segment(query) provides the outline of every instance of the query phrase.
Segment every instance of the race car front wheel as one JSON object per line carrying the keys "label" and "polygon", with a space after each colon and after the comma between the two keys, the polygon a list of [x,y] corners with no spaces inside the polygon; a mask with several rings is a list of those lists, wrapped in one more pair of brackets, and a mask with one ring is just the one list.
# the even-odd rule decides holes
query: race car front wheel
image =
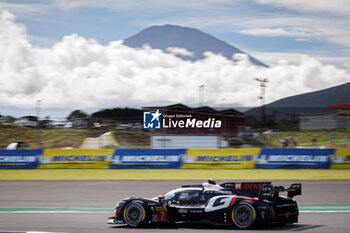
{"label": "race car front wheel", "polygon": [[233,224],[239,228],[247,228],[253,225],[254,222],[256,217],[256,213],[254,208],[250,203],[246,202],[241,202],[237,204],[236,204],[232,210],[232,218]]}
{"label": "race car front wheel", "polygon": [[146,216],[146,212],[145,208],[143,204],[138,202],[130,202],[132,203],[127,204],[123,212],[124,219],[127,224],[128,225],[132,227],[137,227],[141,225],[145,222]]}

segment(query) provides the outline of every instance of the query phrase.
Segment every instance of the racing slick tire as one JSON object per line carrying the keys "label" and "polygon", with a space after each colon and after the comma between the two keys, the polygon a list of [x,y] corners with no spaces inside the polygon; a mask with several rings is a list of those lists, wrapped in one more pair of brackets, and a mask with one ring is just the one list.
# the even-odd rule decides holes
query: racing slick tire
{"label": "racing slick tire", "polygon": [[129,202],[124,209],[123,214],[124,219],[126,224],[131,227],[138,227],[146,223],[147,219],[147,212],[143,203],[139,202]]}
{"label": "racing slick tire", "polygon": [[238,202],[240,203],[236,204],[232,210],[231,217],[232,217],[233,225],[234,225],[239,228],[247,228],[253,225],[255,221],[256,217],[256,212],[254,207],[248,202]]}

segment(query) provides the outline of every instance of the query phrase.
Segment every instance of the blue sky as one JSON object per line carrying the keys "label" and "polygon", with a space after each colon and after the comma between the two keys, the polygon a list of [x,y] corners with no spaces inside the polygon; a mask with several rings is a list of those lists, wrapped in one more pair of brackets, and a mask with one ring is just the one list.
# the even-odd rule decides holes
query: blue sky
{"label": "blue sky", "polygon": [[192,1],[180,0],[176,1],[160,0],[129,1],[125,0],[101,0],[97,1],[89,0],[38,0],[34,1],[28,0],[18,1],[9,0],[0,2],[0,9],[7,9],[15,15],[17,22],[24,24],[33,44],[43,47],[49,47],[61,40],[63,36],[76,33],[83,37],[96,39],[100,44],[107,44],[111,41],[124,39],[135,34],[145,28],[154,25],[173,24],[197,28],[248,52],[256,56],[266,63],[272,63],[281,58],[288,58],[292,61],[299,54],[307,54],[318,58],[324,63],[334,64],[341,68],[350,69],[350,62],[348,62],[350,55],[350,27],[348,23],[350,19],[350,1],[344,0],[323,0],[313,1],[289,0],[212,0]]}
{"label": "blue sky", "polygon": [[[39,99],[45,112],[55,108],[66,114],[75,109],[96,109],[110,107],[136,107],[183,103],[194,106],[198,104],[198,86],[205,85],[205,104],[212,106],[237,106],[250,107],[260,105],[257,96],[261,93],[255,77],[264,77],[269,78],[266,97],[266,104],[288,96],[324,89],[350,81],[350,0],[319,0],[315,1],[295,0],[204,0],[197,1],[179,0],[70,0],[0,0],[0,84],[0,113],[5,114],[26,115],[24,109],[32,113]],[[249,63],[245,56],[238,56],[235,62],[213,54],[207,54],[205,59],[198,62],[181,60],[173,54],[165,53],[147,48],[133,49],[125,46],[119,41],[129,37],[150,26],[170,24],[196,28],[237,47],[270,66],[266,68],[257,67]]]}

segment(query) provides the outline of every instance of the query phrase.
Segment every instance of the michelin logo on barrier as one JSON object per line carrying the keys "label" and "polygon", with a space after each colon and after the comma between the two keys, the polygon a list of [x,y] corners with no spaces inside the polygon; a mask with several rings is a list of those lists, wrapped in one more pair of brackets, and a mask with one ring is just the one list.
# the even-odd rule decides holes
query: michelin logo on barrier
{"label": "michelin logo on barrier", "polygon": [[143,163],[148,162],[177,162],[179,161],[181,156],[173,155],[175,156],[168,156],[154,155],[150,155],[130,156],[126,155],[120,156],[121,155],[116,155],[113,159],[112,157],[111,163],[118,164],[120,163],[137,162]]}
{"label": "michelin logo on barrier", "polygon": [[256,159],[256,168],[278,168],[307,169],[328,169],[330,166],[331,159],[334,153],[334,149],[295,149],[291,148],[285,149],[277,149],[265,148],[261,150],[260,155]]}
{"label": "michelin logo on barrier", "polygon": [[25,163],[36,162],[37,158],[37,156],[0,156],[0,163]]}
{"label": "michelin logo on barrier", "polygon": [[254,168],[255,164],[255,160],[254,159],[257,154],[259,154],[260,150],[259,148],[246,148],[244,149],[188,149],[186,155],[182,159],[182,168],[199,169],[203,168],[224,169],[235,169]]}
{"label": "michelin logo on barrier", "polygon": [[116,149],[114,155],[110,161],[110,167],[108,168],[114,169],[137,168],[135,169],[146,168],[169,168],[176,169],[180,168],[181,164],[181,157],[186,153],[186,149]]}
{"label": "michelin logo on barrier", "polygon": [[71,155],[69,156],[54,156],[50,158],[50,156],[42,156],[40,160],[40,163],[43,164],[49,164],[57,162],[86,162],[107,161],[112,157],[111,155],[105,156],[100,156],[82,155],[84,156],[78,155]]}
{"label": "michelin logo on barrier", "polygon": [[345,160],[344,160],[342,155],[336,155],[338,156],[334,156],[332,159],[332,162],[335,164],[345,164],[350,162],[350,155],[344,156],[345,158]]}
{"label": "michelin logo on barrier", "polygon": [[317,162],[327,162],[329,157],[328,155],[322,155],[324,156],[318,155],[315,156],[311,155],[269,155],[269,156],[262,154],[256,158],[256,162],[259,163],[281,162],[308,162],[312,163]]}
{"label": "michelin logo on barrier", "polygon": [[109,164],[109,160],[114,152],[114,149],[46,149],[41,157],[40,161],[39,168],[108,168]]}
{"label": "michelin logo on barrier", "polygon": [[343,161],[342,155],[337,155],[339,156],[335,156],[332,158],[332,162],[335,164],[344,164],[344,159]]}
{"label": "michelin logo on barrier", "polygon": [[195,162],[193,156],[189,155],[188,156],[184,155],[182,155],[182,159],[183,163],[188,164],[194,164]]}
{"label": "michelin logo on barrier", "polygon": [[189,164],[194,164],[198,162],[233,162],[248,161],[252,161],[252,158],[255,157],[251,155],[227,156],[196,156],[195,160],[194,157],[190,155],[186,156],[188,157],[184,156],[183,159],[182,159],[184,163]]}
{"label": "michelin logo on barrier", "polygon": [[148,111],[150,112],[143,112],[143,128],[146,129],[160,129],[161,127],[161,122],[160,118],[161,114],[158,109],[156,112],[152,111],[154,112]]}
{"label": "michelin logo on barrier", "polygon": [[350,148],[339,148],[338,150],[337,148],[332,158],[331,159],[331,169],[349,169],[350,167]]}
{"label": "michelin logo on barrier", "polygon": [[38,165],[39,159],[42,153],[42,150],[0,150],[0,169],[4,168],[5,169],[34,169],[38,167]]}

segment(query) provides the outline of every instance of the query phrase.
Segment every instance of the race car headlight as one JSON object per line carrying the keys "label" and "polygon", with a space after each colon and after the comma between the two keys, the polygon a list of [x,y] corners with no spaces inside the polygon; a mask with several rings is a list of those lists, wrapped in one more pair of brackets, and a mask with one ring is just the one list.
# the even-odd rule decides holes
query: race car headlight
{"label": "race car headlight", "polygon": [[118,211],[122,206],[122,205],[126,203],[123,201],[121,201],[117,203],[114,210],[114,214],[116,215]]}
{"label": "race car headlight", "polygon": [[117,213],[118,209],[122,208],[121,207],[121,203],[119,202],[118,202],[115,207],[114,212],[115,216]]}

